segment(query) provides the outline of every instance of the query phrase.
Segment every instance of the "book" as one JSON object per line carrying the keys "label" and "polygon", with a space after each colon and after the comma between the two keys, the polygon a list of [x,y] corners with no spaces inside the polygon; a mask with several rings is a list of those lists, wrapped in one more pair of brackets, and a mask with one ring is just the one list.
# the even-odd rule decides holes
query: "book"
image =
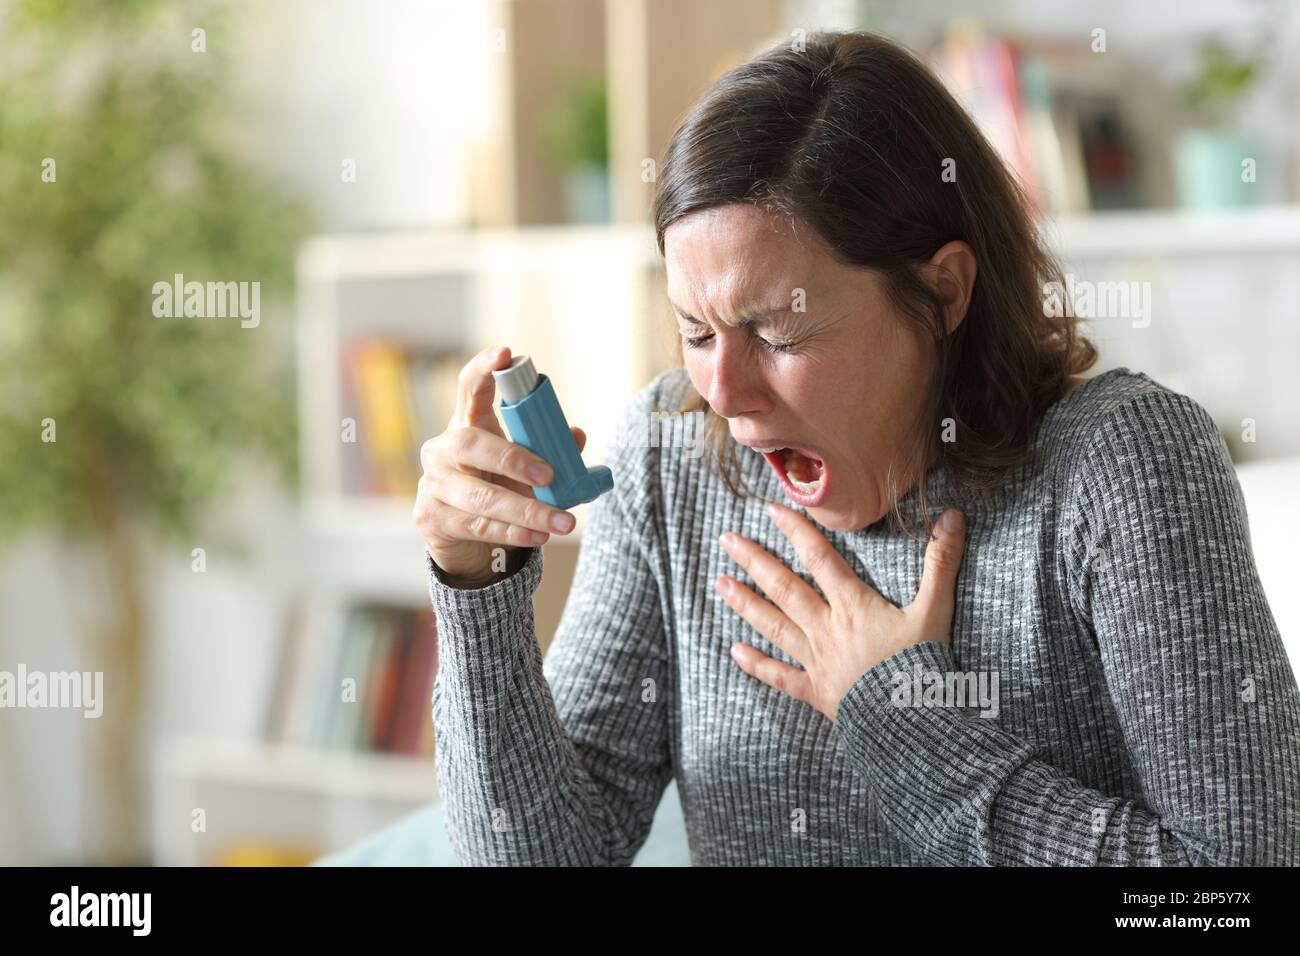
{"label": "book", "polygon": [[413,494],[419,476],[418,457],[412,458],[414,428],[410,381],[406,359],[400,349],[388,343],[371,341],[357,345],[354,355],[354,378],[360,415],[358,430],[372,470],[373,490],[386,494]]}
{"label": "book", "polygon": [[433,684],[437,665],[437,643],[436,626],[432,612],[420,612],[411,618],[410,650],[406,660],[402,687],[398,701],[391,744],[395,752],[413,754],[418,753],[422,724],[432,719],[431,702]]}
{"label": "book", "polygon": [[408,620],[410,616],[392,609],[378,609],[378,613],[384,622],[383,639],[372,661],[370,687],[371,696],[367,712],[368,724],[364,750],[389,751],[395,702],[400,686],[404,661],[409,649]]}
{"label": "book", "polygon": [[411,495],[422,471],[420,454],[423,443],[446,429],[455,411],[459,373],[468,356],[408,347],[401,343],[383,340],[363,340],[350,345],[343,353],[341,405],[345,416],[356,422],[356,441],[345,447],[341,480],[345,493],[371,495]]}
{"label": "book", "polygon": [[[363,721],[363,713],[366,697],[366,681],[369,659],[378,634],[374,616],[363,611],[356,611],[349,616],[349,626],[338,661],[337,677],[326,690],[327,696],[332,698],[329,711],[330,719],[325,739],[326,745],[340,749],[354,749]],[[351,685],[345,699],[345,681],[354,681]]]}
{"label": "book", "polygon": [[[305,604],[289,620],[267,709],[266,731],[268,739],[307,746],[413,755],[431,753],[426,726],[432,719],[432,691],[437,668],[437,634],[432,610],[367,604],[353,605],[332,628]],[[344,700],[345,681],[352,680],[354,695]]]}

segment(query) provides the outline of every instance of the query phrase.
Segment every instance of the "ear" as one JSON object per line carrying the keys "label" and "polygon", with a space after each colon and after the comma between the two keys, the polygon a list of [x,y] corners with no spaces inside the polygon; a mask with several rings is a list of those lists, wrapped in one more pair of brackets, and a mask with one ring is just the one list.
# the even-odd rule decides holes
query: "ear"
{"label": "ear", "polygon": [[932,257],[929,264],[933,270],[933,281],[945,305],[947,333],[952,334],[964,319],[968,310],[977,273],[977,260],[971,247],[962,241],[955,240],[945,244]]}

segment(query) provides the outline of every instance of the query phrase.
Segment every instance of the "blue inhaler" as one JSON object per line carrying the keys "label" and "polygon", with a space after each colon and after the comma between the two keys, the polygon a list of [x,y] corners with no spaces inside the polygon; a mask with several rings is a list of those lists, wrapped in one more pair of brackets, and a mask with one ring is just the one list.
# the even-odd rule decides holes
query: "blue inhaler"
{"label": "blue inhaler", "polygon": [[516,356],[508,369],[492,372],[501,395],[500,410],[512,440],[544,459],[554,471],[551,485],[533,488],[536,498],[561,510],[591,501],[613,488],[612,471],[606,466],[585,467],[576,443],[548,377],[538,374],[529,356]]}

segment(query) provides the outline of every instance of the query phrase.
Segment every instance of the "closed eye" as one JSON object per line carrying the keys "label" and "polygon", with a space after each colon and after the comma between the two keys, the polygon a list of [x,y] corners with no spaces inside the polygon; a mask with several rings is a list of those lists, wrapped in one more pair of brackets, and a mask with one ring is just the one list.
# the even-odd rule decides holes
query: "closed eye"
{"label": "closed eye", "polygon": [[[789,352],[794,346],[789,343],[773,343],[756,334],[752,337],[762,348],[773,353],[782,353]],[[714,337],[713,333],[704,336],[694,337],[683,336],[683,341],[687,348],[695,349],[703,347]]]}

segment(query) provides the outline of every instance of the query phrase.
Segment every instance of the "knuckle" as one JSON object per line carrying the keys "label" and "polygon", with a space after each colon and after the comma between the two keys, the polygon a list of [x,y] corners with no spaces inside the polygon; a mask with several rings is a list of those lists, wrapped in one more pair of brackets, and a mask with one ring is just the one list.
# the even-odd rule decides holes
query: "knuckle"
{"label": "knuckle", "polygon": [[517,525],[511,525],[510,530],[513,536],[515,545],[522,547],[532,547],[536,546],[536,542],[531,537],[534,532],[531,529]]}
{"label": "knuckle", "polygon": [[469,535],[476,539],[480,539],[486,536],[490,529],[492,523],[490,519],[481,514],[470,517],[466,524],[466,529]]}
{"label": "knuckle", "polygon": [[493,485],[479,485],[472,490],[469,497],[470,510],[483,515],[494,510],[499,498],[499,489]]}
{"label": "knuckle", "polygon": [[792,594],[792,587],[789,578],[782,575],[773,585],[769,595],[775,604],[782,607],[786,606]]}
{"label": "knuckle", "polygon": [[553,509],[533,498],[533,502],[525,507],[524,520],[532,527],[539,529],[549,529],[549,520]]}
{"label": "knuckle", "polygon": [[476,376],[475,362],[472,360],[464,365],[459,372],[457,380],[459,385],[463,387],[468,386]]}
{"label": "knuckle", "polygon": [[935,570],[945,571],[954,569],[960,561],[960,551],[950,543],[936,540],[930,543],[926,553],[927,560]]}
{"label": "knuckle", "polygon": [[427,470],[432,466],[439,456],[439,439],[437,437],[428,439],[422,443],[419,456],[423,468]]}
{"label": "knuckle", "polygon": [[434,481],[428,475],[424,475],[419,480],[412,512],[412,516],[416,525],[423,527],[432,521],[436,502]]}
{"label": "knuckle", "polygon": [[811,549],[804,561],[804,566],[811,575],[815,576],[829,566],[830,560],[827,547],[816,547]]}
{"label": "knuckle", "polygon": [[467,457],[472,451],[476,443],[476,437],[472,429],[467,427],[458,427],[450,432],[449,439],[450,449],[458,460]]}
{"label": "knuckle", "polygon": [[[435,536],[442,538],[448,537],[448,527],[447,514],[443,508],[436,505],[429,507],[425,507],[416,523],[417,530],[423,537]],[[452,537],[457,537],[453,533]]]}
{"label": "knuckle", "polygon": [[522,455],[516,447],[512,444],[503,448],[498,455],[494,470],[496,474],[509,475],[523,472],[523,466]]}

